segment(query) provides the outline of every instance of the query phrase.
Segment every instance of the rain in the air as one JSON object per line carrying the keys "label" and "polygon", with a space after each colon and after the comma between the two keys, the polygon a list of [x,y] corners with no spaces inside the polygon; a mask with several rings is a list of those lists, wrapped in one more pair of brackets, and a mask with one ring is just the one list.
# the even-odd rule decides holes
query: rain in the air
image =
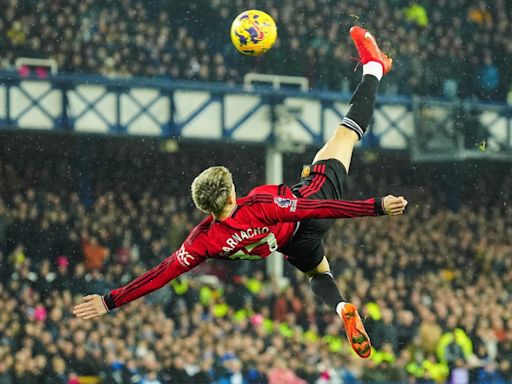
{"label": "rain in the air", "polygon": [[512,1],[498,0],[0,0],[0,384],[506,384],[512,379]]}

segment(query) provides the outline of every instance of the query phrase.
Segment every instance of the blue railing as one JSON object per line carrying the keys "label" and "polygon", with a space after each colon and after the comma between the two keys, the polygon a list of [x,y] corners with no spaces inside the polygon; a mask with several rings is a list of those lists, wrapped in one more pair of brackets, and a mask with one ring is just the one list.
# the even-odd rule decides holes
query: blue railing
{"label": "blue railing", "polygon": [[[284,141],[318,145],[325,141],[337,126],[348,108],[351,95],[347,93],[320,91],[275,90],[265,88],[245,89],[241,86],[222,84],[172,80],[157,78],[108,78],[100,76],[61,74],[43,79],[35,77],[22,77],[12,72],[0,72],[0,129],[15,129],[52,130],[66,132],[85,132],[107,134],[149,135],[167,138],[193,138],[258,142]],[[447,111],[456,110],[458,103],[438,103],[433,101],[400,96],[383,96],[378,99],[371,129],[362,142],[363,146],[399,149],[410,149],[427,104]],[[510,148],[512,109],[504,105],[472,104],[472,108],[478,108],[481,112],[482,123],[490,126],[488,138],[502,148]]]}

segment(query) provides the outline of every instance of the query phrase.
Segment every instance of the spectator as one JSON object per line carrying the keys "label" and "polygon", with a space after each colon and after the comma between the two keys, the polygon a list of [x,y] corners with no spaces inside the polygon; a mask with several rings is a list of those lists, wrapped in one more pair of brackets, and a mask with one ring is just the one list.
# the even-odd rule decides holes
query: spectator
{"label": "spectator", "polygon": [[420,325],[418,331],[420,339],[420,344],[423,351],[427,354],[431,354],[435,352],[437,346],[442,335],[442,330],[440,326],[436,323],[434,314],[424,309],[423,314],[423,320]]}
{"label": "spectator", "polygon": [[406,21],[419,27],[423,28],[428,27],[429,21],[426,9],[421,5],[417,3],[412,3],[409,7],[404,10],[404,16]]}
{"label": "spectator", "polygon": [[83,240],[83,252],[85,256],[86,264],[87,269],[91,270],[96,269],[102,269],[103,265],[105,261],[108,256],[109,252],[107,248],[100,245],[95,237]]}
{"label": "spectator", "polygon": [[496,364],[493,362],[488,362],[478,371],[478,383],[485,384],[503,384],[507,383],[507,381],[500,372],[496,370]]}
{"label": "spectator", "polygon": [[[472,369],[475,359],[495,363],[479,374],[511,380],[512,332],[511,308],[507,293],[512,285],[510,251],[512,244],[506,230],[511,223],[504,206],[511,198],[512,175],[508,166],[487,164],[475,188],[472,168],[460,190],[461,208],[456,212],[445,208],[443,195],[450,193],[437,187],[438,176],[450,169],[434,165],[401,170],[401,175],[393,178],[386,172],[370,172],[363,167],[355,176],[356,196],[398,184],[404,187],[404,194],[421,203],[396,223],[356,220],[350,225],[338,223],[325,243],[333,261],[333,270],[341,285],[354,288],[350,295],[358,305],[364,302],[377,328],[371,332],[376,349],[370,361],[353,361],[336,316],[314,303],[303,277],[285,270],[292,284],[280,291],[263,274],[264,264],[254,262],[248,272],[243,265],[229,265],[229,274],[222,263],[205,264],[206,271],[217,276],[208,291],[195,275],[179,281],[159,297],[137,302],[107,316],[102,324],[88,324],[71,317],[72,297],[127,281],[142,270],[141,258],[152,264],[170,249],[166,217],[181,216],[176,225],[187,227],[200,219],[189,210],[185,175],[170,178],[164,173],[169,162],[194,171],[200,167],[192,157],[206,158],[209,148],[195,145],[191,154],[182,149],[179,155],[157,154],[149,167],[155,172],[141,174],[137,167],[119,166],[118,162],[130,164],[121,154],[145,164],[147,153],[139,160],[135,152],[118,150],[118,161],[98,159],[97,177],[92,183],[92,204],[86,205],[77,198],[80,183],[63,179],[50,184],[53,165],[60,164],[78,174],[71,161],[58,154],[46,154],[44,163],[33,153],[9,161],[2,136],[0,143],[0,195],[5,204],[6,240],[0,247],[6,255],[23,245],[24,257],[14,263],[2,264],[0,286],[0,380],[7,382],[76,382],[79,375],[92,373],[107,382],[115,382],[210,383],[223,379],[262,383],[283,375],[298,382],[333,382],[340,376],[348,382],[370,376],[390,380],[402,380],[397,371],[406,371],[408,381],[425,382],[447,380],[449,361],[453,377],[479,376]],[[106,248],[116,250],[129,238],[130,250],[138,248],[150,253],[139,258],[132,255],[118,264],[114,258],[105,258],[102,269],[87,270],[85,256],[80,252],[35,253],[55,232],[48,217],[59,217],[72,248],[80,247],[79,232],[95,238]],[[254,173],[254,162],[238,162],[244,189],[259,183],[263,175]],[[274,303],[282,301],[284,310],[273,313]],[[234,168],[238,160],[235,156],[225,161]],[[49,186],[47,190],[32,189],[33,184]],[[289,168],[300,168],[291,157]],[[38,236],[28,235],[35,228],[39,228]],[[225,362],[237,357],[233,366]],[[481,303],[493,308],[490,314]],[[485,190],[486,194],[475,194],[475,190]],[[40,263],[32,263],[35,254]],[[440,346],[441,354],[432,353]]]}
{"label": "spectator", "polygon": [[[505,100],[511,80],[506,68],[510,67],[510,55],[502,55],[509,43],[506,37],[512,32],[510,6],[505,0],[469,2],[465,0],[420,2],[408,1],[343,3],[315,2],[304,0],[268,0],[264,9],[275,17],[279,28],[279,36],[275,48],[260,59],[241,57],[227,42],[227,29],[236,15],[248,7],[240,0],[188,2],[177,3],[165,1],[143,2],[136,0],[125,0],[118,2],[60,0],[49,6],[42,0],[27,2],[14,0],[6,3],[0,18],[0,29],[7,32],[0,37],[0,47],[4,53],[0,66],[12,70],[16,57],[28,57],[55,59],[61,71],[82,74],[100,74],[111,77],[146,76],[175,79],[241,83],[246,72],[256,72],[307,77],[314,88],[346,91],[349,84],[355,85],[355,76],[350,70],[349,38],[347,34],[350,24],[361,23],[378,32],[382,41],[388,43],[396,65],[384,85],[389,93],[441,96],[444,84],[449,95],[459,86],[458,96]],[[492,64],[474,62],[478,57],[473,53],[489,50]],[[477,74],[463,68],[466,64],[482,66]],[[470,78],[481,76],[483,80],[471,82]],[[483,91],[482,85],[492,89]],[[499,89],[494,88],[497,79]],[[503,63],[496,62],[501,56]]]}
{"label": "spectator", "polygon": [[489,100],[495,100],[497,97],[497,93],[500,83],[500,78],[499,71],[498,67],[494,63],[491,55],[488,51],[484,56],[483,62],[478,72],[478,77],[479,81],[477,85],[481,92],[480,96],[484,99]]}
{"label": "spectator", "polygon": [[1,361],[0,364],[0,384],[12,384],[14,383],[9,371],[9,363],[6,361]]}
{"label": "spectator", "polygon": [[278,384],[282,383],[297,384],[306,384],[306,381],[301,379],[291,370],[287,367],[285,361],[280,358],[277,358],[274,363],[268,374],[268,380],[269,384]]}
{"label": "spectator", "polygon": [[68,375],[66,371],[66,367],[65,363],[63,359],[59,357],[54,357],[51,361],[51,371],[47,374],[45,379],[44,384],[67,384],[67,379]]}
{"label": "spectator", "polygon": [[228,372],[227,376],[223,377],[216,382],[219,384],[248,384],[248,382],[244,376],[242,372],[242,366],[241,361],[235,358],[225,360],[225,365]]}
{"label": "spectator", "polygon": [[389,343],[391,346],[393,351],[396,352],[398,351],[398,333],[397,329],[394,325],[394,315],[392,310],[388,308],[382,308],[381,311],[382,318],[376,324],[372,329],[372,338],[373,344],[377,349],[381,349],[385,343]]}

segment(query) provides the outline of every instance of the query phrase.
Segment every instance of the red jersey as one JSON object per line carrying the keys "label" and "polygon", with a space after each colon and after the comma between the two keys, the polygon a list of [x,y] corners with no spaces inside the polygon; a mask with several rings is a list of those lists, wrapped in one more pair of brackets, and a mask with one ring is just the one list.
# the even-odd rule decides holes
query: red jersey
{"label": "red jersey", "polygon": [[318,200],[295,197],[290,189],[283,185],[265,185],[256,188],[246,196],[237,200],[237,205],[228,218],[222,221],[216,220],[210,215],[193,229],[181,247],[155,267],[148,271],[125,286],[114,290],[103,298],[109,310],[123,305],[160,288],[176,277],[190,270],[209,258],[255,260],[265,258],[285,245],[290,241],[301,220],[312,218],[322,219],[331,218],[350,218],[368,216],[377,216],[383,214],[380,201],[373,198],[362,201],[328,200]]}

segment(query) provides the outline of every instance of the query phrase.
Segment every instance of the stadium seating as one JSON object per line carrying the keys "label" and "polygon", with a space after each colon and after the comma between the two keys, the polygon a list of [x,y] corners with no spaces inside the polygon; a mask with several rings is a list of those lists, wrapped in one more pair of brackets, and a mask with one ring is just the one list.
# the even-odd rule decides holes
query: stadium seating
{"label": "stadium seating", "polygon": [[[506,208],[511,197],[512,173],[504,166],[468,167],[467,172],[458,171],[459,185],[446,188],[446,179],[454,180],[449,166],[416,168],[416,175],[400,159],[390,163],[390,172],[382,173],[356,159],[352,192],[353,198],[391,192],[403,193],[412,203],[404,217],[340,221],[327,239],[327,247],[334,274],[348,297],[362,308],[375,349],[370,361],[354,358],[345,340],[339,319],[320,303],[315,302],[305,278],[287,265],[287,276],[293,284],[283,289],[264,277],[264,263],[208,263],[145,299],[127,306],[95,322],[84,322],[71,316],[72,303],[85,293],[102,293],[129,280],[170,253],[200,216],[190,209],[187,180],[177,179],[170,188],[166,167],[181,158],[189,164],[192,178],[204,164],[191,158],[203,159],[212,148],[195,146],[193,156],[184,151],[146,158],[116,147],[117,161],[109,161],[107,152],[98,158],[98,176],[85,188],[82,181],[73,178],[83,164],[58,152],[34,156],[30,143],[18,152],[18,161],[9,159],[9,149],[22,146],[0,145],[0,336],[0,383],[76,383],[96,377],[103,383],[229,383],[229,378],[240,374],[248,383],[276,383],[283,376],[300,383],[371,382],[404,382],[411,379],[442,380],[450,373],[470,374],[473,382],[498,382],[512,379],[512,309],[509,298],[511,284],[511,218]],[[254,166],[225,158],[223,162],[234,170],[237,183],[243,192],[262,182],[261,175],[252,173]],[[488,200],[475,199],[472,193],[476,174],[481,174],[476,186],[487,193]],[[93,264],[88,264],[87,250],[92,244],[103,251]],[[288,168],[299,169],[303,158],[291,158]],[[155,172],[151,174],[138,172],[151,163]],[[502,186],[491,185],[497,174],[502,175]],[[291,173],[286,177],[291,184],[297,177]],[[106,179],[105,174],[116,174],[119,179]],[[131,162],[137,166],[119,166]]]}
{"label": "stadium seating", "polygon": [[57,61],[60,71],[78,73],[97,73],[107,76],[157,76],[180,79],[226,82],[240,82],[247,71],[304,76],[308,78],[312,87],[320,89],[345,90],[354,87],[358,77],[352,70],[355,64],[350,58],[355,55],[347,31],[352,24],[360,23],[373,30],[395,61],[395,69],[383,84],[382,91],[388,93],[470,98],[475,97],[486,100],[505,100],[512,84],[509,66],[512,59],[512,47],[507,38],[512,32],[511,4],[505,0],[486,2],[432,0],[421,2],[399,0],[379,1],[352,1],[270,0],[265,2],[265,9],[275,17],[278,23],[279,38],[276,46],[262,58],[248,58],[238,54],[230,44],[228,30],[232,19],[241,11],[254,4],[239,0],[196,1],[190,2],[125,0],[119,3],[98,1],[60,0],[49,3],[42,1],[14,0],[7,2],[0,17],[0,27],[6,33],[0,34],[1,68],[12,70],[17,57],[51,58]]}
{"label": "stadium seating", "polygon": [[[190,181],[206,166],[224,164],[233,171],[238,193],[245,194],[265,181],[264,149],[257,145],[173,141],[168,148],[159,139],[65,134],[61,131],[41,134],[19,129],[13,132],[0,131],[0,384],[110,384],[241,383],[245,384],[434,383],[503,383],[512,382],[512,219],[512,172],[508,163],[478,162],[412,164],[402,152],[358,150],[353,161],[348,199],[401,193],[411,202],[404,217],[339,220],[326,239],[326,248],[334,276],[347,298],[359,307],[374,348],[371,358],[365,361],[352,354],[337,316],[313,297],[306,277],[285,262],[286,286],[265,275],[265,262],[207,262],[156,292],[90,323],[73,317],[72,308],[85,294],[104,293],[128,282],[169,255],[203,216],[190,202]],[[379,94],[471,99],[512,103],[512,2],[506,0],[482,1],[458,0],[341,0],[196,0],[192,1],[158,0],[6,0],[0,13],[0,71],[13,85],[12,70],[27,76],[26,68],[15,68],[19,57],[53,59],[61,73],[96,74],[108,77],[145,77],[241,84],[247,71],[307,77],[313,89],[347,92],[355,88],[361,73],[353,71],[355,52],[347,32],[352,24],[360,24],[373,31],[396,64],[381,84]],[[260,8],[264,7],[277,21],[279,38],[274,48],[262,57],[244,57],[232,47],[228,32],[232,19],[246,8]],[[284,178],[287,184],[295,183],[302,165],[311,159],[315,148],[308,148],[305,154],[285,154]],[[487,145],[474,121],[461,119],[469,126],[465,132],[468,146]],[[24,96],[11,90],[0,97],[11,114],[15,108],[7,100]],[[476,124],[492,123],[496,133],[507,124],[487,116]],[[7,113],[3,127],[17,129]],[[46,102],[34,95],[33,109]],[[47,113],[52,122],[60,120]]]}

